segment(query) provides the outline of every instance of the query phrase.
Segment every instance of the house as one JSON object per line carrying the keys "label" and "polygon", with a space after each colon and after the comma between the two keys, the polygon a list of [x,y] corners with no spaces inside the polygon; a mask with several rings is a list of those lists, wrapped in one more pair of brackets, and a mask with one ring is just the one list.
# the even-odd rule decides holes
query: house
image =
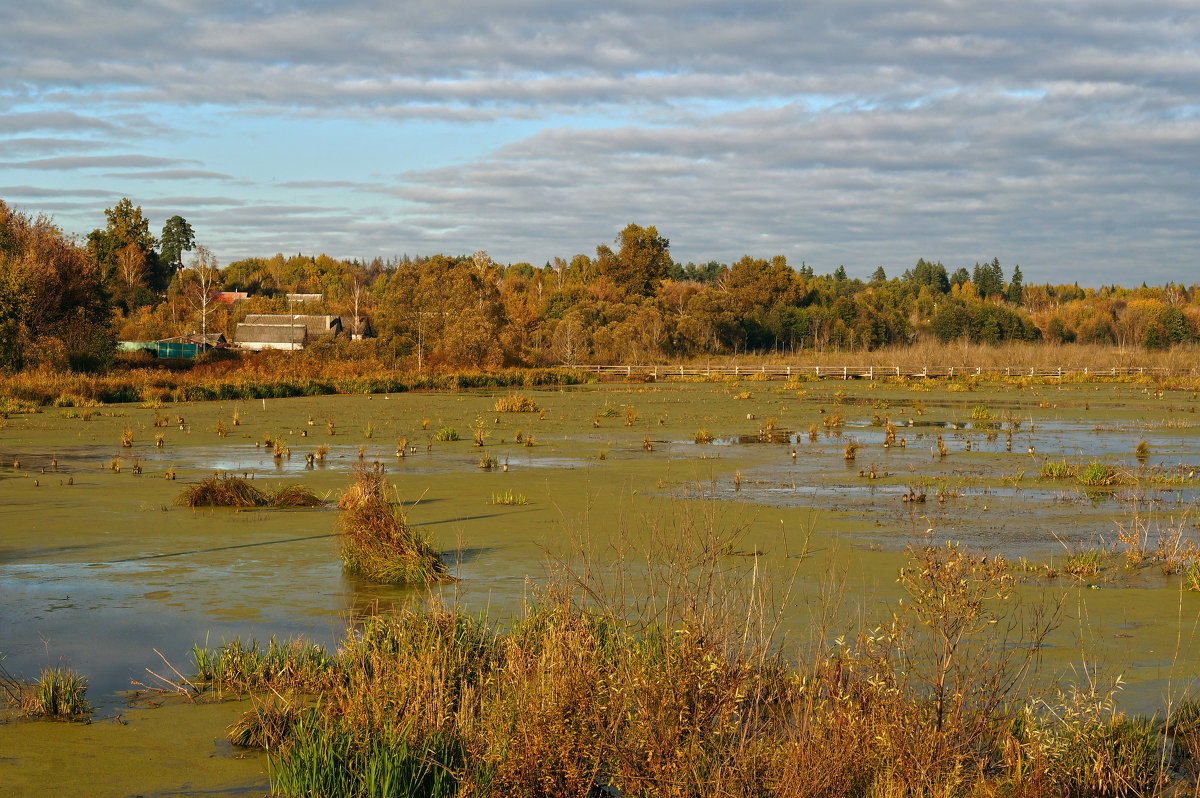
{"label": "house", "polygon": [[213,299],[226,305],[231,306],[236,302],[248,298],[248,292],[232,291],[225,291],[221,292],[217,292],[213,294]]}
{"label": "house", "polygon": [[299,350],[323,338],[332,338],[342,331],[341,317],[331,315],[270,314],[250,314],[236,327],[235,342],[239,347],[256,351],[267,349]]}
{"label": "house", "polygon": [[323,293],[288,293],[286,296],[288,302],[310,303],[323,301]]}
{"label": "house", "polygon": [[366,338],[374,337],[373,330],[368,319],[364,316],[360,315],[358,318],[357,330],[354,316],[341,316],[340,319],[342,331],[349,335],[352,340],[362,340]]}

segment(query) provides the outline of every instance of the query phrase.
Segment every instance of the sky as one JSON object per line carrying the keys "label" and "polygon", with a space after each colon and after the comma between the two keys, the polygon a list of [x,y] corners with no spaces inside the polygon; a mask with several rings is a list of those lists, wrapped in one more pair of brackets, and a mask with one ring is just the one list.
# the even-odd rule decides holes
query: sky
{"label": "sky", "polygon": [[893,0],[698,2],[490,0],[287,2],[243,0],[0,0],[0,199],[27,212],[48,214],[69,234],[104,226],[104,210],[125,196],[144,209],[156,234],[171,215],[184,216],[221,263],[280,252],[363,258],[486,250],[498,263],[534,262],[593,252],[631,222],[658,228],[679,263],[785,255],[790,264],[866,277],[879,266],[895,277],[923,257],[955,268],[998,257],[1007,275],[1019,263],[1027,282],[1078,282],[1083,285],[1196,282],[1200,242],[1200,5],[1194,0],[984,2]]}

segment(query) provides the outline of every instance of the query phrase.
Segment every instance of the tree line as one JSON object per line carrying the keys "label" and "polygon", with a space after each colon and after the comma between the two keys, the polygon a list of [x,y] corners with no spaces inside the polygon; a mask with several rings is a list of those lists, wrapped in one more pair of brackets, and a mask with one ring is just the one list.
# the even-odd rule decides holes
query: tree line
{"label": "tree line", "polygon": [[[568,259],[557,257],[543,265],[497,263],[486,254],[382,257],[367,261],[296,254],[238,260],[220,268],[183,217],[170,217],[156,238],[140,208],[125,199],[105,211],[105,224],[77,243],[46,219],[16,212],[0,201],[0,366],[12,369],[34,364],[76,368],[98,367],[109,361],[114,340],[155,340],[203,328],[233,336],[237,323],[250,313],[289,312],[288,293],[321,294],[324,299],[304,312],[359,315],[373,322],[376,354],[399,365],[493,366],[601,362],[638,363],[719,355],[845,349],[870,350],[927,340],[990,343],[1021,341],[1084,342],[1159,349],[1200,340],[1200,293],[1195,285],[1125,288],[1116,286],[1026,285],[1018,265],[1005,272],[998,258],[951,270],[941,263],[922,259],[895,277],[879,266],[867,280],[848,277],[844,267],[819,275],[808,264],[790,265],[784,256],[679,264],[670,257],[670,243],[654,226],[626,225],[611,243]],[[231,306],[212,302],[214,291],[246,291],[248,298]]]}

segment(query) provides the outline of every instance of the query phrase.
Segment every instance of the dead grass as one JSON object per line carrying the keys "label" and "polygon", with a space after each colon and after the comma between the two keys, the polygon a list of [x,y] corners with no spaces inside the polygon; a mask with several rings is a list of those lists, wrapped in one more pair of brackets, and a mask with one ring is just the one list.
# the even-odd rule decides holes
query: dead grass
{"label": "dead grass", "polygon": [[428,584],[449,578],[448,570],[440,555],[422,535],[408,525],[397,502],[392,500],[392,491],[385,481],[382,469],[377,466],[372,468],[360,467],[356,479],[337,504],[341,511],[338,521],[343,562],[347,570],[374,581],[397,584]]}
{"label": "dead grass", "polygon": [[264,492],[241,477],[225,475],[213,475],[196,484],[190,485],[177,497],[176,503],[188,507],[230,507],[243,509],[254,508],[307,508],[324,506],[324,500],[301,485],[286,485],[269,492]]}

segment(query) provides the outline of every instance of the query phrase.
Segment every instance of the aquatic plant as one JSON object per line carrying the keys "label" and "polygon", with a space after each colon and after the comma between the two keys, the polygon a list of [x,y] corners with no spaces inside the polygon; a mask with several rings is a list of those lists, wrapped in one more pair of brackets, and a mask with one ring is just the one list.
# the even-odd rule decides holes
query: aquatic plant
{"label": "aquatic plant", "polygon": [[1117,469],[1110,465],[1093,461],[1078,475],[1079,484],[1092,487],[1103,487],[1121,484],[1124,480],[1123,476]]}
{"label": "aquatic plant", "polygon": [[1146,440],[1141,440],[1137,445],[1135,449],[1135,456],[1140,461],[1147,459],[1150,454],[1150,446]]}
{"label": "aquatic plant", "polygon": [[624,418],[626,426],[631,426],[638,420],[639,415],[633,405],[626,405],[624,408]]}
{"label": "aquatic plant", "polygon": [[541,409],[535,400],[524,394],[518,393],[514,393],[507,396],[497,398],[494,405],[495,412],[516,413],[520,413],[539,412]]}
{"label": "aquatic plant", "polygon": [[1078,471],[1075,465],[1069,464],[1065,459],[1058,461],[1047,461],[1043,463],[1038,476],[1043,479],[1062,479],[1074,477]]}
{"label": "aquatic plant", "polygon": [[251,709],[242,713],[229,731],[228,736],[231,743],[240,747],[259,748],[269,751],[275,751],[291,736],[295,728],[312,711],[298,702],[274,693],[266,699],[253,698]]}
{"label": "aquatic plant", "polygon": [[456,429],[450,426],[444,426],[435,434],[435,440],[439,442],[451,442],[459,440],[459,435]]}
{"label": "aquatic plant", "polygon": [[1062,569],[1065,573],[1082,578],[1093,578],[1100,574],[1104,559],[1103,551],[1093,548],[1085,548],[1077,551],[1069,552],[1063,562]]}
{"label": "aquatic plant", "polygon": [[525,506],[528,502],[527,497],[523,494],[515,493],[511,490],[506,490],[501,492],[492,493],[487,502],[491,505],[516,506]]}
{"label": "aquatic plant", "polygon": [[324,501],[302,485],[290,485],[282,486],[269,493],[259,489],[244,478],[224,475],[213,475],[186,488],[176,499],[177,504],[190,507],[278,508],[320,507]]}
{"label": "aquatic plant", "polygon": [[491,470],[499,466],[499,463],[497,459],[488,453],[484,453],[481,457],[478,463],[479,467],[484,470]]}
{"label": "aquatic plant", "polygon": [[381,468],[360,468],[355,481],[339,501],[340,514],[337,522],[343,562],[348,571],[374,581],[398,584],[428,584],[448,577],[446,566],[440,555],[421,534],[408,525],[398,505],[392,499]]}
{"label": "aquatic plant", "polygon": [[483,446],[486,440],[490,435],[490,431],[486,424],[482,418],[477,418],[474,424],[469,427],[472,433],[473,442],[475,446]]}
{"label": "aquatic plant", "polygon": [[132,447],[134,438],[134,433],[132,429],[127,427],[123,431],[121,437],[121,444],[123,448],[128,448]]}
{"label": "aquatic plant", "polygon": [[227,437],[228,433],[228,430],[223,420],[218,420],[215,429],[216,434],[220,437]]}
{"label": "aquatic plant", "polygon": [[23,713],[31,717],[69,720],[86,718],[92,711],[86,696],[88,679],[69,668],[46,668],[42,670],[38,680],[25,692],[21,705]]}
{"label": "aquatic plant", "polygon": [[708,431],[707,426],[697,431],[694,436],[694,442],[697,444],[711,444],[713,440],[713,436]]}

